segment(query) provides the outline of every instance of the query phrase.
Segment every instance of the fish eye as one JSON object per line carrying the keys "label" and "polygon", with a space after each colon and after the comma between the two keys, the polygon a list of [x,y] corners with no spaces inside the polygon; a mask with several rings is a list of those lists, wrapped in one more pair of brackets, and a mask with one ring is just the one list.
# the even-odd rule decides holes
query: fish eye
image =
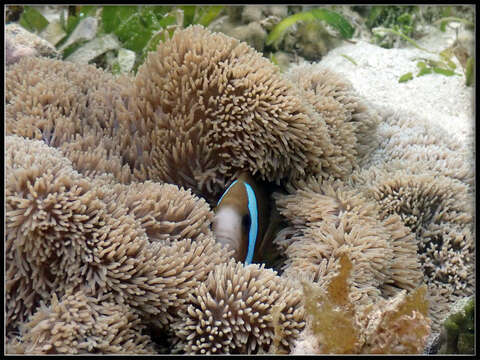
{"label": "fish eye", "polygon": [[251,223],[251,218],[249,214],[247,214],[242,217],[242,227],[248,231],[250,229]]}

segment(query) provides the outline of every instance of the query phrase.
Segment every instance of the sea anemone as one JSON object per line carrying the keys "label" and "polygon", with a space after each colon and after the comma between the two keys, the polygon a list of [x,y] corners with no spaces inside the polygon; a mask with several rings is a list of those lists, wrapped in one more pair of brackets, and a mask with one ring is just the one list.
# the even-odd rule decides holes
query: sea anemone
{"label": "sea anemone", "polygon": [[463,144],[439,127],[435,126],[411,112],[397,112],[387,109],[379,109],[382,119],[377,129],[377,133],[379,144],[377,148],[369,154],[360,168],[353,172],[352,179],[355,187],[365,182],[363,173],[374,172],[378,170],[392,171],[401,169],[412,174],[426,173],[447,176],[473,186],[474,178],[472,150],[469,144]]}
{"label": "sea anemone", "polygon": [[7,353],[38,354],[90,354],[94,353],[107,354],[151,354],[156,353],[156,347],[149,336],[142,333],[145,328],[140,319],[127,305],[106,301],[86,295],[85,291],[80,290],[76,292],[69,291],[59,300],[55,292],[52,295],[51,302],[47,307],[43,302],[28,321],[20,326],[21,335],[7,342]]}
{"label": "sea anemone", "polygon": [[432,333],[438,333],[440,326],[451,306],[458,298],[471,295],[474,288],[474,278],[473,185],[474,175],[471,153],[467,146],[448,134],[444,130],[425,121],[411,113],[401,113],[383,109],[383,120],[378,129],[380,143],[378,147],[369,157],[362,168],[354,170],[348,182],[349,187],[363,193],[364,196],[378,205],[380,218],[383,220],[392,215],[399,216],[404,225],[414,234],[418,257],[421,264],[424,280],[428,287],[428,297],[432,305],[429,312],[432,322]]}
{"label": "sea anemone", "polygon": [[399,215],[405,225],[415,234],[418,255],[424,274],[424,280],[428,287],[432,302],[432,307],[430,315],[433,319],[432,328],[436,332],[450,305],[460,297],[471,295],[474,288],[474,264],[473,205],[469,195],[469,189],[468,185],[450,177],[427,174],[413,175],[401,170],[395,172],[389,171],[381,172],[377,171],[375,177],[370,178],[368,182],[369,189],[367,194],[379,204],[381,217],[387,217],[393,214]]}
{"label": "sea anemone", "polygon": [[322,287],[326,286],[338,270],[338,261],[341,256],[346,255],[353,264],[351,279],[352,289],[351,296],[358,302],[366,304],[376,302],[377,298],[390,296],[402,289],[414,290],[419,284],[422,276],[416,254],[416,248],[413,237],[397,215],[382,220],[375,202],[370,201],[357,191],[346,188],[339,182],[323,182],[312,178],[302,184],[300,189],[289,195],[276,195],[276,203],[280,213],[287,218],[290,226],[283,230],[275,240],[278,246],[283,249],[287,257],[284,275],[295,277],[299,271],[309,274],[310,279]]}
{"label": "sea anemone", "polygon": [[70,162],[57,150],[39,141],[9,135],[6,140],[6,166],[7,172],[6,205],[7,225],[6,240],[6,300],[7,328],[12,329],[32,315],[40,300],[48,301],[54,290],[62,297],[66,288],[76,289],[83,285],[92,295],[127,303],[134,309],[160,327],[174,320],[189,291],[205,279],[215,264],[227,261],[230,253],[216,244],[209,226],[213,216],[204,200],[194,197],[190,192],[168,184],[145,183],[129,186],[104,182],[101,176],[92,181],[73,170]]}
{"label": "sea anemone", "polygon": [[[237,354],[248,354],[266,352],[275,344],[278,351],[289,352],[291,345],[304,326],[302,298],[299,289],[291,286],[288,281],[280,277],[272,269],[266,269],[263,265],[253,264],[246,266],[233,260],[216,266],[205,281],[189,295],[187,311],[180,318],[181,320],[174,325],[178,329],[176,333],[181,339],[181,349],[187,353],[210,354],[228,353]],[[277,329],[282,334],[275,334]]]}
{"label": "sea anemone", "polygon": [[120,149],[127,149],[130,142],[130,131],[123,128],[124,118],[129,117],[128,100],[132,90],[131,81],[125,77],[117,78],[91,65],[82,65],[44,58],[34,58],[26,57],[8,68],[6,75],[6,122],[6,133],[44,141],[48,145],[59,148],[72,162],[75,169],[88,177],[107,172],[111,173],[120,181],[127,183],[134,179],[125,159],[129,154]]}
{"label": "sea anemone", "polygon": [[378,143],[375,130],[378,124],[379,119],[375,112],[370,110],[358,96],[349,82],[339,74],[328,69],[310,64],[303,64],[299,66],[294,66],[286,73],[286,77],[294,83],[302,92],[302,97],[310,103],[326,123],[329,137],[332,143],[332,148],[330,152],[326,152],[322,157],[322,169],[326,174],[322,174],[324,178],[331,177],[343,179],[351,173],[361,159],[372,151]]}
{"label": "sea anemone", "polygon": [[156,52],[150,54],[144,64],[140,67],[135,80],[137,105],[135,124],[136,130],[136,145],[146,155],[142,164],[136,166],[144,169],[147,179],[164,181],[192,188],[195,192],[214,199],[218,197],[237,170],[243,169],[264,180],[277,182],[282,179],[301,177],[307,172],[316,172],[321,165],[318,159],[326,152],[330,151],[331,144],[324,120],[308,103],[303,101],[300,91],[289,81],[283,78],[278,69],[260,54],[244,43],[219,33],[212,33],[199,25],[175,33],[173,38],[160,45]]}
{"label": "sea anemone", "polygon": [[[305,280],[324,292],[341,270],[341,259],[348,259],[353,270],[344,281],[349,290],[330,294],[333,299],[340,294],[355,304],[355,321],[361,323],[360,334],[371,352],[419,350],[430,324],[423,311],[403,313],[401,320],[382,310],[410,295],[424,279],[431,300],[434,330],[454,299],[473,293],[473,203],[471,199],[473,179],[465,147],[413,117],[385,112],[375,134],[378,117],[337,73],[304,65],[285,74],[244,43],[198,26],[179,31],[150,54],[135,78],[115,77],[91,66],[38,58],[23,58],[6,68],[6,223],[5,246],[6,327],[9,351],[49,353],[114,352],[158,352],[157,333],[168,333],[169,349],[189,353],[255,353],[291,351],[306,325],[307,317],[301,283]],[[278,185],[274,201],[287,226],[274,240],[285,259],[281,275],[261,264],[247,265],[231,260],[232,251],[216,243],[211,227],[213,216],[210,207],[240,171],[248,172],[257,180]],[[411,333],[419,334],[418,341],[408,348]]]}

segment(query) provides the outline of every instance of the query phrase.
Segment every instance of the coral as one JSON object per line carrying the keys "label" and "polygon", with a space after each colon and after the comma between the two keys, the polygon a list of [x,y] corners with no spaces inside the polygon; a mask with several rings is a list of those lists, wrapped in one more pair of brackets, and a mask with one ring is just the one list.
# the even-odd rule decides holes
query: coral
{"label": "coral", "polygon": [[[268,351],[270,347],[274,345],[274,339],[278,351],[288,352],[292,342],[304,327],[303,310],[300,291],[294,288],[285,280],[277,276],[273,270],[265,269],[263,265],[253,264],[246,266],[239,262],[230,261],[215,267],[206,280],[189,296],[187,311],[180,317],[181,321],[173,325],[178,329],[177,334],[181,339],[181,349],[189,353],[208,354],[223,353],[248,354]],[[275,331],[280,326],[282,330],[281,341],[275,336]]]}
{"label": "coral", "polygon": [[442,324],[442,330],[440,334],[440,343],[441,345],[438,354],[474,354],[475,333],[474,313],[475,311],[475,296],[459,300],[451,313]]}

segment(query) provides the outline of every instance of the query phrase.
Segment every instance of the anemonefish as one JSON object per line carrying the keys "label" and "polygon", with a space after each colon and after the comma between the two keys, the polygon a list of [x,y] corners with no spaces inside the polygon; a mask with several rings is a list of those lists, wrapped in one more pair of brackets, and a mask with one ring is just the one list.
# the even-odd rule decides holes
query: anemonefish
{"label": "anemonefish", "polygon": [[217,242],[224,244],[228,244],[230,248],[234,250],[234,258],[247,264],[260,261],[265,251],[270,246],[271,240],[271,235],[268,229],[269,225],[271,211],[268,198],[263,190],[248,173],[243,172],[226,190],[219,200],[215,209],[215,215],[213,225],[213,229]]}

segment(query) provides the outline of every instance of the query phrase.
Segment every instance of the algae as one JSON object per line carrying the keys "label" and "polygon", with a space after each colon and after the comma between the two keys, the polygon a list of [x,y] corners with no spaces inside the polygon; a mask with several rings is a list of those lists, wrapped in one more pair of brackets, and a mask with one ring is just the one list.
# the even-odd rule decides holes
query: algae
{"label": "algae", "polygon": [[438,354],[474,354],[475,336],[474,322],[475,318],[475,297],[470,297],[461,308],[450,315],[444,322],[440,337],[441,345]]}
{"label": "algae", "polygon": [[305,309],[308,317],[306,337],[313,333],[317,344],[312,344],[311,348],[319,348],[320,353],[329,354],[415,354],[422,353],[430,331],[430,320],[427,316],[428,310],[428,302],[426,298],[427,289],[425,285],[410,293],[402,292],[395,297],[366,307],[357,307],[350,300],[349,278],[353,265],[346,255],[342,255],[339,260],[340,267],[339,272],[328,285],[326,291],[308,282],[302,282],[305,299]]}

